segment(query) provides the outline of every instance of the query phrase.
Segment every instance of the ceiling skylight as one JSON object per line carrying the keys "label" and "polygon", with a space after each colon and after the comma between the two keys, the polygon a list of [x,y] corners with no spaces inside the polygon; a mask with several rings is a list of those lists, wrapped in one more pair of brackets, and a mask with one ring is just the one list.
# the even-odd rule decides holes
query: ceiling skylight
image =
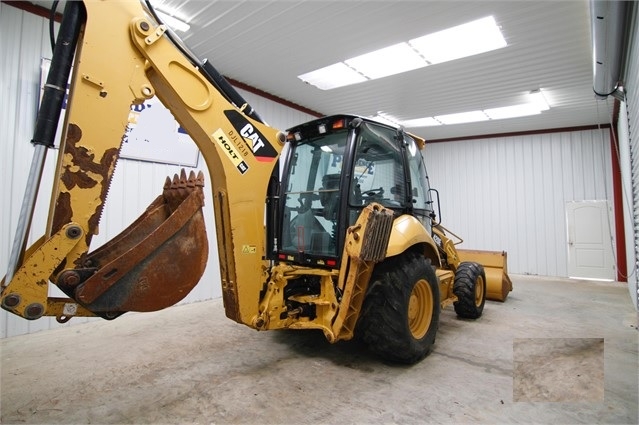
{"label": "ceiling skylight", "polygon": [[539,114],[542,112],[536,105],[532,104],[521,104],[512,106],[487,109],[483,111],[490,119],[502,119],[519,117]]}
{"label": "ceiling skylight", "polygon": [[489,120],[488,116],[482,111],[469,111],[471,112],[466,112],[444,115],[434,117],[435,119],[443,124],[448,125],[464,123],[468,123]]}
{"label": "ceiling skylight", "polygon": [[412,128],[442,125],[450,125],[511,118],[521,117],[540,114],[545,111],[551,108],[542,90],[538,89],[527,93],[527,103],[495,108],[428,117],[419,118],[407,120],[401,120],[383,112],[379,112],[372,118],[386,118],[389,123],[396,125],[400,125],[407,128]]}
{"label": "ceiling skylight", "polygon": [[322,90],[329,90],[335,88],[362,82],[368,79],[344,63],[340,62],[299,76],[298,78],[307,83],[313,85]]}
{"label": "ceiling skylight", "polygon": [[529,102],[533,104],[542,111],[549,110],[550,106],[544,94],[541,89],[537,89],[532,91],[528,94]]}
{"label": "ceiling skylight", "polygon": [[427,64],[423,57],[413,49],[406,43],[400,43],[395,45],[374,51],[345,61],[346,64],[356,70],[370,79],[374,79],[409,71],[426,66]]}
{"label": "ceiling skylight", "polygon": [[431,64],[435,64],[470,56],[505,47],[507,44],[492,15],[484,18],[411,40],[408,43],[414,48]]}
{"label": "ceiling skylight", "polygon": [[298,76],[303,81],[324,90],[332,89],[405,72],[424,67],[430,64],[435,64],[470,56],[505,47],[507,44],[495,20],[491,15],[484,18],[380,49]]}
{"label": "ceiling skylight", "polygon": [[402,125],[409,128],[435,126],[441,125],[443,124],[432,117],[424,117],[426,118],[421,118],[409,120],[402,121]]}
{"label": "ceiling skylight", "polygon": [[380,110],[377,114],[371,117],[379,122],[392,125],[393,126],[397,126],[404,125],[402,121],[395,117]]}

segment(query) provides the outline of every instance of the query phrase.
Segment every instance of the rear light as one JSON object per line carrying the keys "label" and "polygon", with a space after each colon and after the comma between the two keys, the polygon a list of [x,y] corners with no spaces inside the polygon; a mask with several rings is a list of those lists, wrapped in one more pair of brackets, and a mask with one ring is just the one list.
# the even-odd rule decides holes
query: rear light
{"label": "rear light", "polygon": [[333,267],[336,266],[336,260],[332,259],[328,259],[330,260],[326,260],[326,265],[329,266]]}

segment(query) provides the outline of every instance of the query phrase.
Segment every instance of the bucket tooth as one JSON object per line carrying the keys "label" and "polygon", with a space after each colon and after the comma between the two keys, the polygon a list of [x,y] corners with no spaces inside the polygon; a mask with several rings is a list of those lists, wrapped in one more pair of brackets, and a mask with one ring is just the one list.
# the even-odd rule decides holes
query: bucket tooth
{"label": "bucket tooth", "polygon": [[195,175],[194,171],[191,170],[189,174],[188,180],[187,180],[186,184],[188,188],[194,188],[195,186],[196,181],[195,180]]}
{"label": "bucket tooth", "polygon": [[[164,190],[163,195],[171,211],[175,211],[185,197],[179,191],[180,182],[179,175],[175,174],[168,188]],[[170,180],[167,176],[167,182]]]}
{"label": "bucket tooth", "polygon": [[178,184],[178,192],[181,197],[185,197],[188,193],[187,188],[187,180],[186,173],[184,169],[181,170],[179,181]]}

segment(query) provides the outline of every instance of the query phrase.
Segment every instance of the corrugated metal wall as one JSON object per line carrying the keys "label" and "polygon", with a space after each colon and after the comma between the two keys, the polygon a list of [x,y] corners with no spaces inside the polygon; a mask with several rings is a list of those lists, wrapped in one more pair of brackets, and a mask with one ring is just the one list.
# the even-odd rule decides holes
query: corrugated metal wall
{"label": "corrugated metal wall", "polygon": [[[0,76],[0,99],[2,107],[0,113],[0,175],[2,179],[0,186],[0,197],[2,208],[0,224],[0,276],[5,274],[34,146],[29,143],[33,133],[39,91],[41,58],[51,58],[47,20],[0,2]],[[118,164],[100,226],[100,234],[94,240],[94,248],[112,238],[134,220],[161,191],[166,176],[179,172],[181,167],[170,165],[122,159]],[[209,200],[206,205],[204,211],[209,239],[212,243],[207,268],[202,280],[183,302],[192,302],[221,296],[213,211]],[[238,90],[271,126],[284,129],[295,124],[309,120],[312,116],[242,90]],[[74,319],[65,325],[59,325],[54,319],[46,318],[35,321],[27,321],[0,310],[0,338],[100,319]],[[57,150],[49,151],[29,241],[31,243],[44,233],[50,194],[50,185],[56,160]],[[201,155],[197,169],[204,170],[207,180],[210,179]]]}
{"label": "corrugated metal wall", "polygon": [[[556,276],[567,276],[568,247],[565,206],[568,201],[607,200],[613,206],[609,129],[593,130],[542,134],[427,144],[426,155],[431,185],[440,191],[442,223],[465,240],[461,248],[507,251],[509,271],[513,273]],[[610,217],[611,234],[614,235],[614,219]]]}
{"label": "corrugated metal wall", "polygon": [[627,92],[626,99],[627,117],[620,116],[620,120],[628,119],[628,128],[630,148],[633,212],[634,241],[632,245],[634,254],[634,261],[628,264],[629,271],[634,269],[635,273],[629,280],[630,295],[633,299],[635,306],[639,305],[639,262],[639,21],[639,8],[635,3],[630,33],[630,47],[627,54],[627,63],[625,73],[625,85]]}

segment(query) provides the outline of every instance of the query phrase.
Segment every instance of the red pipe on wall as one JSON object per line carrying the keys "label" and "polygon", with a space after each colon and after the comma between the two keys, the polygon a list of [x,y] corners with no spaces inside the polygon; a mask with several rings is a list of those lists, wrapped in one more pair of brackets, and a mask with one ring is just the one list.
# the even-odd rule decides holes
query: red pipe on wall
{"label": "red pipe on wall", "polygon": [[[612,167],[613,199],[613,205],[615,228],[616,258],[617,270],[617,280],[621,282],[627,282],[627,268],[626,249],[624,225],[623,198],[621,179],[621,174],[617,142],[617,135],[616,126],[614,125],[609,128],[610,134],[610,143]],[[617,122],[619,107],[619,101],[615,99],[615,105],[613,115],[613,123]]]}

